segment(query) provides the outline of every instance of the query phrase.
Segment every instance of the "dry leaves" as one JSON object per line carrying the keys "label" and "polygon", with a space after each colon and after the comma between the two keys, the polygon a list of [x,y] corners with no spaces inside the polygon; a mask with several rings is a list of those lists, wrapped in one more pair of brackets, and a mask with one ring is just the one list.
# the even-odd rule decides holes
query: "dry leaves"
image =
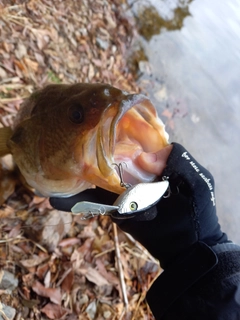
{"label": "dry leaves", "polygon": [[[128,311],[124,314],[124,306],[121,301],[122,295],[115,255],[111,220],[106,217],[96,218],[86,221],[78,221],[77,217],[73,220],[65,235],[60,235],[57,225],[55,231],[59,238],[64,237],[53,250],[49,250],[42,230],[53,230],[46,224],[50,221],[45,217],[55,213],[55,210],[48,208],[44,202],[34,201],[35,196],[26,189],[19,186],[5,203],[14,208],[14,212],[9,216],[1,219],[0,239],[0,264],[3,269],[7,270],[18,278],[18,287],[13,290],[13,295],[5,292],[1,295],[3,302],[7,300],[24,319],[30,319],[30,313],[36,319],[41,319],[41,314],[50,319],[119,319],[123,312],[123,319],[131,319],[136,312],[135,319],[151,319],[152,317],[147,311],[146,303],[142,302],[150,283],[158,273],[159,267],[157,263],[149,258],[144,252],[129,241],[124,234],[120,234],[120,248],[129,303]],[[33,228],[37,232],[29,233],[29,219],[31,219]],[[33,207],[28,205],[35,203]],[[24,209],[27,214],[23,214]],[[38,217],[38,221],[34,220]]]}
{"label": "dry leaves", "polygon": [[[39,198],[26,188],[10,163],[12,159],[0,161],[0,268],[10,272],[18,281],[18,286],[12,292],[3,290],[0,299],[3,304],[16,310],[16,319],[64,319],[68,320],[83,319],[154,319],[144,301],[147,288],[160,269],[158,264],[146,255],[141,248],[128,240],[124,234],[120,233],[120,248],[129,303],[129,308],[125,312],[121,293],[115,253],[111,220],[105,217],[82,221],[77,217],[72,218],[71,214],[57,211],[52,209],[47,199]],[[49,83],[106,82],[128,91],[135,92],[139,91],[127,66],[126,55],[134,34],[134,25],[124,14],[123,7],[127,5],[124,0],[88,0],[76,1],[72,0],[60,1],[48,0],[0,1],[0,125],[7,126],[11,125],[23,100],[34,90]]]}
{"label": "dry leaves", "polygon": [[28,96],[34,89],[42,87],[50,83],[101,82],[106,82],[126,90],[138,92],[139,88],[134,83],[132,74],[128,71],[127,62],[123,59],[131,43],[134,27],[124,15],[122,8],[126,1],[116,0],[112,1],[94,0],[77,1],[69,0],[63,2],[42,0],[38,1],[24,1],[23,5],[20,0],[13,5],[0,5],[0,108],[1,121],[6,125],[11,122],[24,98]]}

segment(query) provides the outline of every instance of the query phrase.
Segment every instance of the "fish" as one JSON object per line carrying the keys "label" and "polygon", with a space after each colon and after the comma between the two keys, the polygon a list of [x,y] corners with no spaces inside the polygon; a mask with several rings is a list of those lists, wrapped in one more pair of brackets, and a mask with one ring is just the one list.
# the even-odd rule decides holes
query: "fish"
{"label": "fish", "polygon": [[155,176],[143,170],[136,161],[137,157],[143,152],[155,152],[167,146],[169,137],[162,121],[158,116],[156,109],[146,95],[137,93],[129,93],[105,83],[78,83],[74,84],[51,84],[34,92],[22,104],[12,127],[0,127],[0,156],[11,153],[15,163],[28,184],[39,194],[45,197],[69,197],[90,188],[99,187],[120,194],[126,189],[120,182],[120,177],[116,164],[125,163],[122,177],[125,181],[133,185],[142,182],[154,182]]}

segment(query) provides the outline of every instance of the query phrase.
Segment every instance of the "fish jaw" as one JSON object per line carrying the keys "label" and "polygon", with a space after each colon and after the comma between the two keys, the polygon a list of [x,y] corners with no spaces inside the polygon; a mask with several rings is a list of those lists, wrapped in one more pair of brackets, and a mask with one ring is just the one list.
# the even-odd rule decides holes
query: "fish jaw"
{"label": "fish jaw", "polygon": [[119,172],[114,164],[124,163],[127,165],[123,167],[123,178],[125,183],[136,184],[142,182],[149,182],[154,180],[156,176],[142,169],[138,164],[137,157],[143,152],[157,152],[168,145],[168,134],[166,133],[164,124],[158,117],[156,110],[150,101],[146,96],[139,94],[126,95],[119,105],[113,104],[105,110],[98,125],[89,135],[84,146],[84,168],[81,174],[84,179],[104,189],[120,194],[126,189],[120,185]]}
{"label": "fish jaw", "polygon": [[151,182],[157,177],[141,168],[137,159],[142,152],[149,153],[154,153],[164,148],[169,145],[169,136],[165,130],[165,126],[157,114],[156,110],[149,99],[143,95],[143,98],[136,103],[119,121],[117,129],[117,137],[115,142],[114,161],[117,163],[125,163],[123,174],[124,181],[133,185],[142,182]]}

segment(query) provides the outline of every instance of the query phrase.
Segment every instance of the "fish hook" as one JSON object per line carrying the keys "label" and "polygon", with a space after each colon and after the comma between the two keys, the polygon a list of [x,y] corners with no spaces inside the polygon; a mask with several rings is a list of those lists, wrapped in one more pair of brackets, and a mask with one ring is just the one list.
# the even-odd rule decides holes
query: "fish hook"
{"label": "fish hook", "polygon": [[[176,186],[176,190],[177,190],[174,194],[172,191],[170,185],[169,186],[166,192],[167,194],[162,197],[164,198],[168,198],[172,195],[171,194],[175,195],[179,194],[179,188],[180,187]],[[169,177],[167,176],[163,176],[162,179],[164,181],[168,181],[169,179]]]}
{"label": "fish hook", "polygon": [[124,163],[127,168],[127,164],[124,162],[118,164],[116,163],[111,164],[116,167],[117,167],[120,180],[120,186],[123,187],[128,188],[132,186],[131,184],[127,183],[126,184],[123,180],[123,165]]}

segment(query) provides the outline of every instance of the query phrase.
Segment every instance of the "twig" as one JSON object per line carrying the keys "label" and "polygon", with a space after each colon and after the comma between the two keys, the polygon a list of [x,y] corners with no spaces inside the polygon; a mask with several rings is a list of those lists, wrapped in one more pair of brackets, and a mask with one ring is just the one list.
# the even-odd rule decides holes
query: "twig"
{"label": "twig", "polygon": [[13,102],[25,99],[30,96],[26,95],[25,96],[19,97],[9,98],[5,98],[1,99],[1,103],[3,104],[7,104]]}
{"label": "twig", "polygon": [[72,268],[70,268],[66,270],[60,279],[56,284],[56,287],[59,287],[60,285],[71,271],[72,271]]}
{"label": "twig", "polygon": [[22,234],[20,234],[14,238],[2,239],[0,239],[0,243],[4,243],[11,242],[17,243],[22,242],[29,241],[33,243],[35,245],[41,250],[46,253],[48,252],[45,248],[36,242],[30,239],[28,239],[24,237],[22,237]]}
{"label": "twig", "polygon": [[13,238],[4,239],[0,239],[0,243],[5,243],[14,241],[19,240],[21,240],[17,242],[25,241],[25,237],[24,239],[22,236],[23,233],[20,233],[19,235]]}
{"label": "twig", "polygon": [[152,260],[145,256],[140,252],[139,251],[137,252],[126,246],[123,248],[129,253],[138,258],[140,258],[147,262],[151,262],[157,264],[155,265],[159,265],[159,262],[156,260]]}
{"label": "twig", "polygon": [[133,238],[130,234],[126,233],[125,234],[129,241],[137,247],[142,253],[146,255],[147,258],[153,262],[158,263],[158,260],[153,257],[142,245]]}
{"label": "twig", "polygon": [[113,228],[114,240],[116,256],[118,269],[120,282],[121,290],[122,292],[124,305],[127,310],[128,305],[128,301],[126,287],[126,283],[125,285],[123,270],[121,260],[119,244],[118,240],[118,236],[117,227],[115,223],[111,223],[113,224]]}
{"label": "twig", "polygon": [[127,307],[125,306],[123,309],[121,314],[118,320],[122,320],[124,316],[127,311]]}
{"label": "twig", "polygon": [[147,292],[145,291],[143,291],[137,303],[137,305],[135,309],[134,316],[133,314],[132,320],[136,320],[135,319],[139,310],[139,307],[142,301],[145,299],[146,295]]}
{"label": "twig", "polygon": [[[94,256],[96,258],[98,258],[103,255],[113,251],[115,250],[114,246],[113,248],[111,248],[107,250],[103,251],[99,253]],[[121,247],[121,248],[126,246],[126,243],[123,243],[118,246]]]}

